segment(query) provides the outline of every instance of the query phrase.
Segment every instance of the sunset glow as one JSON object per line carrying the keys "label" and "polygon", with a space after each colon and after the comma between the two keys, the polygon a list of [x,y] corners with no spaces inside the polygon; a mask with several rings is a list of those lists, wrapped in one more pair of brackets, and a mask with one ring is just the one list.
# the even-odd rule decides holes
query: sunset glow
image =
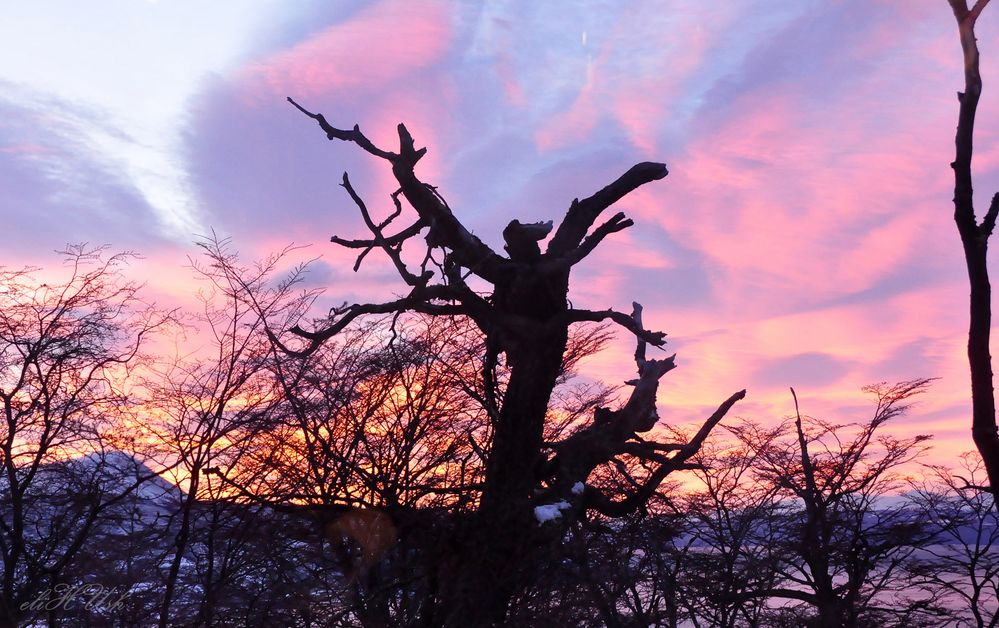
{"label": "sunset glow", "polygon": [[[923,377],[938,378],[909,415],[890,429],[896,435],[933,434],[932,461],[944,464],[972,448],[967,358],[967,279],[953,217],[953,150],[962,57],[947,4],[934,0],[659,1],[616,3],[276,2],[119,0],[97,6],[66,1],[12,5],[0,28],[8,53],[0,56],[0,172],[6,267],[59,265],[53,250],[84,240],[142,254],[129,271],[147,283],[146,297],[165,306],[196,308],[199,284],[188,265],[197,235],[229,236],[245,261],[298,244],[288,263],[318,257],[306,279],[309,287],[326,286],[322,304],[386,299],[405,290],[388,261],[373,252],[354,275],[354,253],[330,245],[329,236],[359,237],[365,227],[339,183],[344,170],[377,217],[389,214],[393,181],[387,166],[351,145],[332,143],[284,99],[289,95],[343,129],[358,124],[374,142],[391,147],[400,121],[428,151],[417,172],[438,188],[465,225],[498,252],[507,221],[560,220],[574,197],[585,197],[644,159],[666,162],[671,174],[617,203],[637,225],[610,237],[574,274],[569,298],[579,307],[630,311],[632,300],[644,304],[646,326],[667,331],[679,367],[663,379],[658,408],[664,424],[698,423],[734,390],[749,389],[732,414],[762,422],[778,420],[794,412],[788,386],[796,389],[804,413],[844,423],[869,418],[871,403],[862,386]],[[976,128],[976,186],[982,208],[999,184],[999,18],[979,24],[984,94]],[[615,384],[634,377],[633,340],[622,334],[605,352],[585,362],[584,374]]]}

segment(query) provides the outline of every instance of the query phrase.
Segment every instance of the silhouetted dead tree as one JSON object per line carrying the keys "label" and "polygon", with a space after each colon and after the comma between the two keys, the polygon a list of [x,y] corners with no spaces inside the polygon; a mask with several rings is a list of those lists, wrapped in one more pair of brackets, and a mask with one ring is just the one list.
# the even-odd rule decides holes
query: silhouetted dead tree
{"label": "silhouetted dead tree", "polygon": [[988,240],[994,229],[999,210],[999,193],[993,196],[990,206],[981,222],[977,221],[974,208],[971,166],[973,151],[974,122],[982,88],[982,81],[979,69],[979,53],[974,29],[977,19],[990,0],[978,0],[970,10],[966,0],[948,0],[958,23],[965,68],[965,91],[958,94],[960,104],[958,125],[956,135],[956,158],[951,164],[955,174],[954,216],[963,245],[970,282],[970,316],[968,352],[972,384],[973,439],[985,465],[991,490],[999,484],[999,431],[996,423],[992,368],[990,355],[991,293],[987,264]]}
{"label": "silhouetted dead tree", "polygon": [[[561,540],[568,526],[589,511],[620,517],[641,508],[670,472],[685,468],[710,431],[746,392],[740,391],[728,398],[687,443],[654,443],[638,436],[657,425],[656,398],[659,380],[675,366],[673,358],[647,359],[646,345],[664,346],[665,334],[644,329],[641,306],[636,303],[631,315],[610,309],[595,311],[571,307],[567,298],[570,272],[608,236],[634,224],[620,212],[594,227],[603,212],[634,189],[668,175],[664,164],[641,162],[592,196],[574,200],[543,253],[539,244],[553,231],[552,222],[525,224],[513,219],[503,232],[508,257],[496,253],[462,224],[436,189],[418,178],[414,169],[427,150],[418,148],[405,125],[398,125],[399,147],[396,153],[375,146],[356,126],[349,130],[335,128],[320,114],[311,113],[290,99],[297,108],[318,123],[329,139],[353,142],[364,151],[387,162],[400,189],[391,195],[395,210],[386,219],[378,222],[344,174],[342,184],[358,209],[372,237],[363,239],[332,238],[333,243],[359,251],[355,271],[368,253],[378,248],[390,259],[409,292],[389,302],[345,305],[332,311],[328,321],[315,330],[291,329],[306,342],[300,349],[281,345],[288,353],[310,353],[364,315],[411,313],[469,316],[486,337],[486,354],[482,371],[493,431],[477,510],[454,536],[453,553],[439,565],[439,589],[421,613],[427,625],[484,626],[503,621],[511,597],[533,581],[538,550]],[[635,358],[638,372],[629,399],[617,409],[597,407],[591,424],[545,450],[544,434],[550,399],[563,366],[570,326],[577,323],[611,321],[633,334],[638,342]],[[585,483],[592,471],[620,456],[645,461],[652,469],[632,493],[610,496]],[[403,257],[403,246],[415,242],[422,233],[426,244],[418,269],[410,269]],[[403,214],[402,197],[417,214],[405,227],[395,230],[393,222]],[[501,395],[497,389],[495,373],[502,354],[509,373]],[[478,294],[466,281],[470,276],[491,286],[488,294]]]}

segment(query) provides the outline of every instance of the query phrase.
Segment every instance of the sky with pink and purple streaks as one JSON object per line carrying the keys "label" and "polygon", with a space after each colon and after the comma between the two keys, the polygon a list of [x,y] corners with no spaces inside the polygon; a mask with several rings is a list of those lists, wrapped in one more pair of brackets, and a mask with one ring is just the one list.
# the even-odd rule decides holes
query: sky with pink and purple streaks
{"label": "sky with pink and purple streaks", "polygon": [[[308,278],[337,301],[380,299],[404,290],[387,263],[372,257],[357,275],[349,271],[354,256],[329,245],[329,235],[361,236],[364,226],[338,183],[344,169],[375,212],[390,208],[391,179],[385,165],[350,145],[328,142],[315,125],[284,102],[289,95],[344,128],[357,123],[375,141],[391,148],[400,121],[430,150],[417,172],[439,188],[468,227],[498,251],[507,221],[559,220],[573,197],[591,194],[640,160],[666,161],[672,173],[618,203],[637,226],[609,238],[577,271],[570,295],[574,305],[629,310],[633,299],[646,305],[645,324],[668,331],[680,367],[666,378],[659,401],[665,422],[694,421],[736,389],[749,388],[737,414],[760,420],[783,417],[793,409],[787,386],[795,386],[806,412],[845,422],[866,417],[872,406],[862,385],[919,377],[940,377],[895,434],[933,433],[940,459],[970,448],[969,386],[964,355],[967,288],[960,245],[951,216],[953,135],[962,76],[956,25],[945,0],[692,0],[559,2],[382,0],[373,2],[246,0],[121,0],[98,3],[55,1],[6,3],[0,27],[0,201],[5,265],[53,265],[65,243],[86,241],[139,251],[147,258],[135,267],[160,303],[189,303],[196,286],[186,265],[197,233],[228,235],[247,259],[296,243],[311,245],[305,255],[321,256]],[[988,8],[979,23],[985,89],[977,129],[976,179],[979,207],[999,188],[999,7]],[[616,382],[631,376],[631,340],[624,338],[587,366],[589,374]]]}

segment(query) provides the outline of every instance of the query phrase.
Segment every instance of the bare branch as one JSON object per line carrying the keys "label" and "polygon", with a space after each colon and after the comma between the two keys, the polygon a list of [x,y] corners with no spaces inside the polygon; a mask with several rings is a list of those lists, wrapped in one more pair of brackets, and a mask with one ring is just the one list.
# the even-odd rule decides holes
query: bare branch
{"label": "bare branch", "polygon": [[[629,442],[622,445],[620,449],[620,453],[625,453],[640,459],[655,462],[662,464],[669,464],[671,459],[657,451],[658,447],[653,447],[654,443],[647,443]],[[667,450],[677,451],[685,448],[685,445],[673,444],[666,446]]]}
{"label": "bare branch", "polygon": [[[329,239],[333,243],[348,248],[354,248],[365,249],[358,257],[353,268],[356,273],[359,268],[360,263],[370,250],[379,245],[375,240],[367,239],[345,239],[334,235]],[[389,246],[396,247],[401,246],[405,240],[415,236],[427,225],[422,219],[418,219],[416,222],[396,234],[389,236],[383,236],[383,243]],[[402,189],[392,192],[391,196],[395,209],[390,216],[377,225],[379,230],[383,230],[397,217],[401,214],[402,208],[398,197]]]}
{"label": "bare branch", "polygon": [[[815,481],[815,475],[808,449],[808,442],[803,430],[802,420],[795,391],[791,388],[791,392],[794,402],[796,415],[795,424],[800,453],[802,468],[808,496],[814,496],[818,494]],[[816,516],[814,510],[816,506],[813,499],[809,498],[805,501],[809,516]]]}
{"label": "bare branch", "polygon": [[579,322],[599,322],[607,320],[611,320],[629,331],[642,341],[661,348],[666,342],[666,334],[662,332],[655,332],[644,329],[635,320],[632,316],[611,309],[600,311],[571,309],[554,321],[554,324],[561,324]]}
{"label": "bare branch", "polygon": [[[402,278],[409,286],[425,286],[433,274],[431,270],[418,277],[409,272],[401,258],[399,249],[388,244],[380,229],[399,213],[394,214],[381,225],[376,225],[372,219],[363,201],[356,192],[350,183],[348,175],[344,172],[341,184],[346,190],[359,209],[365,224],[374,236],[373,242],[382,249],[391,260]],[[353,270],[357,270],[362,259],[371,248],[367,248],[359,257]],[[401,211],[401,207],[397,206],[397,210]],[[398,246],[401,247],[401,241]]]}
{"label": "bare branch", "polygon": [[968,16],[973,24],[990,1],[991,0],[977,0],[977,1],[970,11],[969,10]]}
{"label": "bare branch", "polygon": [[687,444],[673,443],[661,443],[654,441],[648,441],[637,434],[632,437],[636,440],[633,444],[646,449],[654,451],[675,451],[687,447]]}
{"label": "bare branch", "polygon": [[549,244],[546,254],[559,257],[566,256],[578,246],[599,214],[626,195],[644,184],[664,178],[668,173],[666,166],[660,163],[644,162],[634,166],[616,180],[593,195],[582,200],[574,199],[566,215]]}
{"label": "bare branch", "polygon": [[979,228],[980,232],[984,238],[990,237],[994,229],[999,211],[999,192],[993,196],[993,197],[989,208]]}
{"label": "bare branch", "polygon": [[[419,233],[427,225],[421,220],[418,221],[396,234],[389,236],[384,236],[383,241],[386,245],[395,246],[402,244],[407,239],[413,237]],[[348,248],[360,249],[373,248],[378,245],[374,240],[362,239],[345,239],[334,235],[329,239],[333,243]]]}
{"label": "bare branch", "polygon": [[602,224],[583,240],[579,247],[567,254],[566,258],[570,265],[578,263],[592,252],[596,247],[607,235],[621,231],[635,224],[631,219],[627,219],[623,212],[619,212],[606,222]]}
{"label": "bare branch", "polygon": [[[725,415],[732,405],[746,396],[745,390],[732,395],[703,425],[688,443],[673,445],[650,443],[643,440],[636,434],[651,430],[657,423],[656,402],[659,380],[675,367],[674,356],[661,360],[646,360],[645,355],[645,341],[640,334],[635,357],[639,375],[629,399],[619,411],[598,408],[595,412],[593,424],[577,432],[556,447],[557,453],[547,468],[557,476],[554,486],[557,493],[588,475],[598,465],[614,459],[617,454],[625,453],[660,464],[636,491],[623,500],[614,503],[590,486],[585,491],[585,506],[609,516],[623,516],[642,506],[652,495],[670,472],[697,467],[687,461],[701,448],[711,431]],[[634,303],[634,313],[628,319],[633,327],[641,329],[642,309],[640,304]],[[676,452],[670,457],[663,454],[669,451]]]}
{"label": "bare branch", "polygon": [[307,331],[298,326],[293,327],[288,331],[310,342],[307,346],[300,350],[293,350],[283,343],[271,331],[267,330],[268,337],[282,351],[290,355],[304,357],[312,354],[325,342],[342,331],[355,320],[363,315],[396,314],[408,311],[437,315],[465,315],[483,325],[492,316],[491,305],[464,285],[442,285],[436,284],[427,286],[419,285],[415,286],[408,296],[391,302],[376,304],[346,304],[331,311],[331,317],[338,317],[329,326],[317,331]]}
{"label": "bare branch", "polygon": [[959,490],[970,490],[978,492],[993,493],[992,487],[973,483],[968,479],[961,475],[957,474],[952,474],[955,479],[961,480],[962,484],[961,486],[955,487]]}
{"label": "bare branch", "polygon": [[290,97],[286,99],[300,111],[316,121],[331,141],[335,139],[353,142],[369,153],[392,162],[398,161],[399,155],[378,148],[362,133],[357,125],[350,131],[338,129],[329,124],[322,114],[312,113],[300,105]]}
{"label": "bare branch", "polygon": [[958,23],[965,68],[965,90],[957,95],[960,102],[958,126],[956,136],[956,159],[951,165],[955,172],[955,218],[963,241],[977,236],[972,193],[971,163],[973,154],[973,135],[975,118],[982,87],[982,81],[979,68],[979,52],[974,31],[975,22],[989,0],[979,0],[969,12],[966,0],[949,0]]}
{"label": "bare branch", "polygon": [[729,397],[705,422],[686,448],[680,451],[665,464],[660,465],[647,479],[640,489],[621,500],[611,500],[594,488],[587,485],[585,493],[585,505],[607,516],[616,517],[624,516],[635,511],[649,500],[670,472],[688,467],[686,461],[696,453],[710,432],[721,420],[734,404],[745,397],[746,391],[742,390]]}
{"label": "bare branch", "polygon": [[318,122],[329,138],[353,142],[367,152],[390,162],[393,174],[400,186],[400,191],[415,210],[424,224],[430,228],[426,237],[429,247],[445,247],[453,250],[452,257],[457,263],[489,282],[495,283],[505,260],[467,230],[455,216],[434,188],[420,180],[414,173],[414,166],[426,152],[425,148],[415,149],[413,138],[403,124],[398,125],[400,152],[394,153],[378,148],[362,133],[357,125],[350,131],[335,128],[327,122],[323,115],[310,112],[289,97],[288,101],[303,113]]}
{"label": "bare branch", "polygon": [[377,304],[352,304],[337,313],[341,315],[335,322],[319,331],[309,332],[296,325],[288,331],[309,341],[307,348],[300,350],[293,350],[283,343],[272,333],[268,331],[269,338],[284,352],[290,355],[304,357],[312,354],[325,342],[346,328],[349,324],[362,315],[381,314],[386,314],[409,311],[431,314],[454,315],[467,313],[461,305],[440,305],[429,303],[422,298],[410,296],[395,301]]}

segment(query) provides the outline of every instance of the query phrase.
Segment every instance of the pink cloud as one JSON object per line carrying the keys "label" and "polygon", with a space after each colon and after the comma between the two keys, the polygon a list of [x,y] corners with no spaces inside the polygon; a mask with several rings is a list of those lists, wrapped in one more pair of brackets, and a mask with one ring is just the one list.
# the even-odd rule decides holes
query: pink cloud
{"label": "pink cloud", "polygon": [[[864,115],[865,100],[849,92],[838,97],[842,100],[815,111],[801,93],[789,87],[747,93],[729,106],[730,116],[696,137],[660,193],[636,196],[636,215],[656,221],[670,233],[714,260],[717,280],[725,283],[730,300],[763,309],[795,299],[819,300],[866,289],[895,272],[918,253],[940,247],[934,225],[947,222],[946,195],[939,210],[925,185],[914,185],[914,181],[945,185],[949,173],[939,165],[948,148],[945,134],[935,133],[929,139],[912,136],[911,126],[929,123],[944,130],[951,126],[934,110],[927,114],[901,113],[901,119],[873,120]],[[879,133],[870,132],[874,124],[881,124]]]}
{"label": "pink cloud", "polygon": [[[799,385],[807,413],[847,421],[871,401],[859,388],[878,379],[941,376],[915,413],[926,418],[893,429],[934,431],[947,453],[967,449],[964,286],[959,248],[950,215],[951,159],[960,61],[949,13],[861,2],[834,3],[803,15],[784,5],[789,20],[762,23],[727,7],[691,8],[651,36],[642,27],[652,3],[631,14],[608,16],[608,33],[590,32],[593,51],[566,35],[557,50],[512,30],[496,34],[492,72],[473,79],[455,42],[467,41],[469,33],[450,34],[471,22],[449,18],[441,4],[407,16],[407,5],[383,1],[238,75],[247,93],[336,97],[330,121],[347,128],[356,121],[380,146],[396,147],[395,124],[404,121],[427,152],[419,173],[451,199],[466,224],[501,225],[521,211],[536,211],[536,198],[561,199],[538,218],[560,218],[566,200],[590,193],[641,158],[666,159],[672,175],[630,195],[615,207],[636,220],[636,228],[611,236],[578,271],[569,297],[581,307],[628,309],[633,298],[645,302],[647,325],[668,331],[680,366],[665,379],[660,399],[666,423],[702,420],[727,395],[748,385],[751,394],[734,415],[775,421],[792,411],[787,385]],[[350,146],[318,147],[305,161],[333,170],[321,196],[288,204],[276,196],[270,205],[318,210],[278,235],[260,236],[272,251],[291,239],[312,238],[330,266],[346,272],[329,280],[331,299],[381,300],[400,287],[389,264],[373,252],[358,276],[348,272],[354,255],[327,244],[328,235],[361,236],[365,230],[348,198],[335,185],[346,168],[374,213],[385,215],[394,183],[385,165]],[[615,383],[633,376],[633,340],[625,335],[587,366],[587,374]],[[981,115],[976,168],[989,177],[999,175],[999,136],[995,116]],[[528,179],[535,187],[522,197],[490,180],[510,172],[509,187]],[[843,37],[829,33],[859,16],[871,19]],[[701,278],[710,287],[679,303],[676,297]],[[277,154],[289,139],[281,133],[260,143]],[[986,89],[999,84],[995,69],[986,68]],[[976,186],[984,196],[997,190],[987,178]],[[280,174],[294,187],[298,163]],[[497,229],[479,235],[501,247]],[[385,34],[397,40],[375,45],[371,39]],[[489,155],[478,166],[468,165],[474,155]],[[732,42],[742,36],[754,40],[741,48]],[[269,161],[256,174],[274,172]],[[485,103],[481,89],[497,97]]]}
{"label": "pink cloud", "polygon": [[22,143],[18,144],[12,144],[0,146],[0,153],[26,156],[47,154],[53,152],[52,148],[43,145],[31,143]]}
{"label": "pink cloud", "polygon": [[523,90],[512,67],[512,63],[509,54],[505,53],[501,53],[497,55],[497,60],[495,66],[496,72],[502,86],[505,96],[510,104],[517,107],[525,107],[528,103]]}
{"label": "pink cloud", "polygon": [[587,260],[587,266],[596,267],[607,265],[616,265],[636,269],[656,269],[663,270],[674,267],[675,263],[667,255],[647,244],[640,242],[636,236],[634,230],[630,229],[616,234],[604,240],[601,244]]}
{"label": "pink cloud", "polygon": [[293,92],[304,97],[326,94],[336,90],[371,90],[381,88],[410,73],[430,65],[447,49],[451,38],[449,16],[444,5],[437,3],[422,3],[418,5],[402,0],[383,0],[360,11],[345,22],[333,25],[292,48],[245,69],[245,76],[261,80],[271,92],[283,97]]}
{"label": "pink cloud", "polygon": [[600,114],[599,105],[594,104],[597,98],[594,94],[593,86],[588,82],[580,91],[570,108],[553,117],[539,129],[535,132],[535,141],[539,150],[544,151],[559,149],[584,140],[596,126]]}
{"label": "pink cloud", "polygon": [[[600,121],[605,118],[619,125],[632,145],[649,159],[657,152],[657,138],[666,121],[671,118],[671,104],[682,101],[685,84],[704,67],[705,57],[719,32],[706,30],[698,25],[705,19],[723,25],[734,17],[730,12],[714,9],[689,9],[676,15],[688,27],[669,32],[650,29],[650,12],[659,13],[659,7],[645,2],[641,7],[618,16],[595,58],[587,60],[583,84],[568,109],[553,112],[536,130],[535,141],[540,150],[547,151],[574,146],[590,139],[595,130],[603,130]],[[641,45],[636,45],[635,39],[642,39]]]}

